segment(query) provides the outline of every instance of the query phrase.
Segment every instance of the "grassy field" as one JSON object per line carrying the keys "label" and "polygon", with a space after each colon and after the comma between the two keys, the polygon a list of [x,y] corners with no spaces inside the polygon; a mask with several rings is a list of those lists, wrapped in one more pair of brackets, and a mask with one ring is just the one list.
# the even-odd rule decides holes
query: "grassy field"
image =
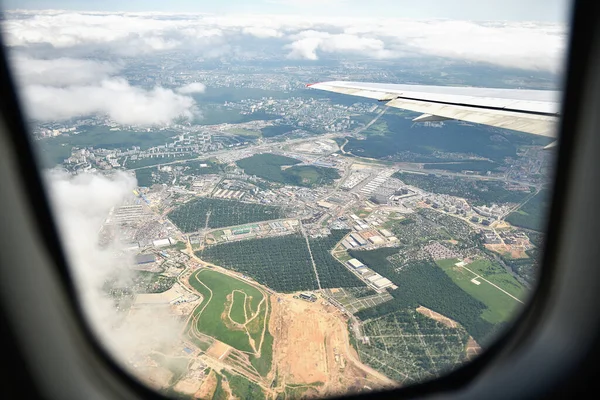
{"label": "grassy field", "polygon": [[222,372],[227,379],[231,389],[233,395],[240,399],[257,400],[261,400],[265,399],[265,395],[263,391],[260,386],[253,382],[240,375],[230,373],[224,370]]}
{"label": "grassy field", "polygon": [[[477,276],[463,268],[456,267],[457,259],[449,259],[447,260],[439,260],[436,262],[453,281],[457,285],[474,298],[480,301],[486,305],[487,309],[481,313],[481,318],[489,322],[494,324],[510,320],[514,314],[521,306],[520,302],[480,278],[476,279],[481,283],[478,285],[471,281]],[[523,302],[526,296],[525,288],[501,267],[487,260],[479,260],[465,266],[470,270],[509,293]]]}
{"label": "grassy field", "polygon": [[[259,352],[262,333],[265,328],[265,319],[267,315],[268,300],[264,294],[255,287],[235,278],[210,270],[200,270],[190,276],[189,282],[204,298],[201,304],[195,309],[189,332],[191,338],[197,332],[213,337],[241,351],[252,353]],[[228,315],[230,305],[235,316],[233,320],[238,323],[243,322],[244,326],[236,325]],[[254,349],[250,341],[249,335],[254,341]],[[248,315],[244,315],[244,307]],[[233,295],[239,291],[240,295]]]}
{"label": "grassy field", "polygon": [[240,324],[244,324],[246,319],[245,314],[248,309],[252,309],[249,303],[246,303],[246,296],[243,292],[237,291],[233,291],[233,302],[230,313],[230,318],[235,322]]}

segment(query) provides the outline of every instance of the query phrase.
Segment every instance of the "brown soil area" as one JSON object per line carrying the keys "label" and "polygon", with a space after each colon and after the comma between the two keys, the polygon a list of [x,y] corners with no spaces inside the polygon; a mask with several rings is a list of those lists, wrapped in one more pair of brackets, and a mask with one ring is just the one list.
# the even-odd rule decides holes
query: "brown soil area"
{"label": "brown soil area", "polygon": [[524,250],[507,245],[499,244],[485,244],[485,247],[490,250],[510,257],[515,259],[526,258],[530,258]]}
{"label": "brown soil area", "polygon": [[221,380],[222,387],[224,391],[227,395],[227,398],[231,400],[232,399],[237,399],[237,397],[233,396],[233,393],[229,384],[229,382],[224,379]]}
{"label": "brown soil area", "polygon": [[218,360],[222,360],[227,357],[227,356],[232,349],[230,346],[222,342],[215,340],[215,341],[209,348],[206,352],[207,355],[214,358]]}
{"label": "brown soil area", "polygon": [[466,345],[466,348],[467,360],[470,360],[476,356],[481,353],[481,348],[475,340],[471,337],[470,337]]}
{"label": "brown soil area", "polygon": [[507,221],[501,220],[500,221],[496,221],[491,224],[491,227],[497,229],[507,229],[511,228],[511,225],[506,222]]}
{"label": "brown soil area", "polygon": [[202,383],[200,388],[194,395],[195,398],[200,399],[212,399],[217,383],[217,379],[214,371],[211,370],[209,374]]}
{"label": "brown soil area", "polygon": [[274,348],[273,360],[277,367],[281,384],[307,384],[319,382],[325,384],[318,389],[320,396],[360,391],[365,385],[373,387],[380,387],[398,385],[395,382],[360,362],[349,342],[346,318],[333,306],[324,304],[321,299],[314,303],[294,298],[290,295],[272,296],[272,314],[270,322],[270,331],[274,338]]}
{"label": "brown soil area", "polygon": [[441,323],[446,326],[451,328],[455,328],[458,327],[458,323],[445,316],[427,308],[422,306],[421,306],[416,309],[416,311],[424,315]]}
{"label": "brown soil area", "polygon": [[173,373],[167,369],[162,367],[144,367],[136,370],[136,376],[139,378],[149,386],[156,389],[161,389],[167,387],[173,375]]}
{"label": "brown soil area", "polygon": [[172,388],[179,393],[185,394],[190,396],[196,393],[199,389],[201,385],[200,381],[191,378],[187,379],[181,380]]}

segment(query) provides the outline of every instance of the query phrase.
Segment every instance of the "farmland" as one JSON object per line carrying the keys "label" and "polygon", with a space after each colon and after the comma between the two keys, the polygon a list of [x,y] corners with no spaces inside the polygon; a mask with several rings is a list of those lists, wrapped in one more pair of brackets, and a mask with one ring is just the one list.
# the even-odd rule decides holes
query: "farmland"
{"label": "farmland", "polygon": [[280,208],[275,207],[229,200],[198,198],[182,205],[169,213],[168,216],[177,227],[186,233],[196,231],[205,227],[214,228],[224,227],[244,224],[254,222],[277,219],[284,217]]}
{"label": "farmland", "polygon": [[246,174],[257,176],[268,181],[291,185],[302,186],[326,185],[341,177],[336,169],[309,165],[295,166],[302,161],[292,158],[268,153],[266,154],[256,154],[250,157],[237,161],[237,165],[244,170]]}
{"label": "farmland", "polygon": [[[255,287],[238,279],[210,270],[200,270],[190,276],[189,284],[203,296],[203,301],[195,310],[188,329],[188,336],[192,338],[204,335],[210,336],[239,350],[259,357],[262,349],[264,334],[267,328],[269,302],[267,296]],[[242,295],[233,295],[238,292]]]}
{"label": "farmland", "polygon": [[465,348],[470,335],[460,326],[452,328],[410,309],[390,313],[378,318],[367,321],[363,324],[364,334],[368,339],[368,343],[356,342],[361,361],[380,371],[405,385],[418,382],[436,377],[455,368],[465,360],[466,353]]}

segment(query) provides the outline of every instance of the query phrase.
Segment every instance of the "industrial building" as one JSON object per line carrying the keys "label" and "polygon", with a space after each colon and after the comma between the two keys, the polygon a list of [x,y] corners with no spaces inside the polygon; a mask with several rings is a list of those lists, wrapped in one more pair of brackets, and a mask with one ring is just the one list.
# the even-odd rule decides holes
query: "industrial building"
{"label": "industrial building", "polygon": [[138,265],[147,264],[155,262],[155,255],[153,254],[139,254],[135,256],[135,263]]}
{"label": "industrial building", "polygon": [[367,243],[367,241],[359,235],[355,233],[353,233],[349,236],[360,245],[366,245]]}
{"label": "industrial building", "polygon": [[173,245],[177,242],[174,239],[170,238],[166,238],[162,239],[159,239],[155,240],[152,242],[153,246],[158,247],[164,247],[172,245]]}
{"label": "industrial building", "polygon": [[364,264],[358,260],[354,258],[352,259],[350,259],[347,263],[349,266],[355,269],[359,268],[364,267]]}
{"label": "industrial building", "polygon": [[301,298],[308,301],[315,302],[317,299],[315,295],[310,293],[302,293],[298,296]]}
{"label": "industrial building", "polygon": [[384,277],[381,277],[381,278],[371,282],[379,289],[381,289],[389,287],[393,285],[393,283],[388,279]]}

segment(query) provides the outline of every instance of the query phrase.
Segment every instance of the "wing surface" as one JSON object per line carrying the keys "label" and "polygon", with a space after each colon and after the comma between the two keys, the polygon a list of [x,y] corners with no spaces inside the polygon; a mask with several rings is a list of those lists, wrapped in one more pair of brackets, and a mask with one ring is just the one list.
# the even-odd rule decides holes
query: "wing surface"
{"label": "wing surface", "polygon": [[559,114],[561,93],[557,91],[462,87],[430,86],[337,81],[309,84],[309,88],[385,101],[388,106],[414,111],[423,114],[414,121],[434,121],[453,119],[520,131],[550,137],[556,137],[555,127]]}

